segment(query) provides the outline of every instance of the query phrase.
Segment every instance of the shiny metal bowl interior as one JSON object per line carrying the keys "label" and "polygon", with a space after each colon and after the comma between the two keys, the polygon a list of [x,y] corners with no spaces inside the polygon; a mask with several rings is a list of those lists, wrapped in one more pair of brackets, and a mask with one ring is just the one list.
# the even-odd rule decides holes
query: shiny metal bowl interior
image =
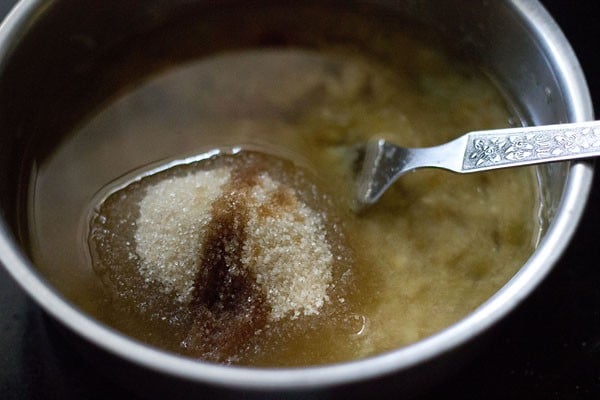
{"label": "shiny metal bowl interior", "polygon": [[[404,372],[425,364],[464,345],[485,331],[522,301],[541,281],[561,255],[574,231],[583,210],[592,179],[592,165],[586,162],[556,164],[540,168],[540,179],[543,190],[543,209],[544,231],[538,248],[518,274],[495,295],[468,317],[437,334],[408,347],[372,358],[338,365],[295,369],[254,369],[211,365],[168,354],[135,342],[100,324],[63,299],[36,270],[28,258],[17,227],[22,204],[17,200],[25,185],[21,182],[24,146],[33,135],[59,136],[62,128],[70,122],[64,115],[85,98],[85,86],[100,81],[96,50],[118,45],[163,20],[174,9],[200,4],[218,10],[235,2],[191,1],[104,1],[101,6],[90,0],[66,1],[24,0],[14,9],[0,30],[0,260],[22,287],[55,319],[96,348],[148,370],[186,382],[211,384],[235,389],[276,390],[300,390],[319,389],[359,382],[392,374],[396,380],[402,380]],[[377,4],[393,13],[409,17],[432,27],[458,50],[476,59],[494,78],[516,103],[525,120],[535,123],[551,123],[592,119],[592,107],[584,78],[575,56],[559,29],[540,4],[531,0],[493,1],[483,0],[466,1],[378,0]],[[96,40],[93,48],[80,40],[82,33]],[[349,2],[337,6],[361,2]]]}

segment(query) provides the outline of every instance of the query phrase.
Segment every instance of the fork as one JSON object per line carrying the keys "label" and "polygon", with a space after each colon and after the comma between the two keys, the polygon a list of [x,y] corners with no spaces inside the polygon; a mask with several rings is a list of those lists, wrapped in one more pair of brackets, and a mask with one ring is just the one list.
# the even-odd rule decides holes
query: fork
{"label": "fork", "polygon": [[356,183],[356,208],[361,210],[375,203],[392,184],[403,175],[411,171],[422,168],[440,168],[459,173],[470,173],[495,169],[594,157],[600,155],[600,121],[583,122],[477,131],[472,131],[442,145],[424,148],[403,148],[382,139],[377,139],[367,142],[364,149],[364,159]]}

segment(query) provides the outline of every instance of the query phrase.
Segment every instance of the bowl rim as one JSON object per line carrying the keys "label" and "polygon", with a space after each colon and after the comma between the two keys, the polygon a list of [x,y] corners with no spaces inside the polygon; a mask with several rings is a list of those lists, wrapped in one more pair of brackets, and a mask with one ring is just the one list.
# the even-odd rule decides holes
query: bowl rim
{"label": "bowl rim", "polygon": [[[45,311],[87,341],[118,357],[159,373],[186,380],[231,388],[264,390],[295,389],[312,389],[361,381],[394,373],[410,368],[454,349],[474,338],[487,329],[516,307],[544,279],[563,252],[571,238],[583,213],[593,179],[593,164],[588,161],[571,162],[562,197],[554,219],[534,254],[512,278],[501,289],[469,315],[452,325],[422,340],[402,348],[364,359],[329,365],[295,368],[258,368],[217,365],[190,359],[153,348],[128,337],[82,313],[46,282],[18,246],[4,219],[0,215],[0,261],[18,283]],[[573,122],[593,119],[593,111],[589,92],[583,73],[573,50],[555,22],[539,2],[527,0],[511,0],[510,5],[521,19],[527,23],[536,34],[557,70],[561,72],[559,83],[568,102],[567,118]],[[54,3],[42,0],[22,0],[13,8],[0,27],[0,70],[33,19]]]}

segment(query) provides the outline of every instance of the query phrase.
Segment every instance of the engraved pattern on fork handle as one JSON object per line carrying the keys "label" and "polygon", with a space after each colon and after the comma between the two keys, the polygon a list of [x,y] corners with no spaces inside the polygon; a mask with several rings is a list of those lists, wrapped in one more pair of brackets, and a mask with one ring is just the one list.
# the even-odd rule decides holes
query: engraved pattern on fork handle
{"label": "engraved pattern on fork handle", "polygon": [[567,126],[562,129],[556,128],[550,131],[541,129],[536,131],[532,129],[530,133],[510,135],[479,134],[475,132],[469,135],[462,166],[463,171],[491,168],[495,166],[527,164],[545,160],[549,161],[576,156],[586,157],[586,155],[592,156],[600,151],[600,127],[596,126],[576,127]]}

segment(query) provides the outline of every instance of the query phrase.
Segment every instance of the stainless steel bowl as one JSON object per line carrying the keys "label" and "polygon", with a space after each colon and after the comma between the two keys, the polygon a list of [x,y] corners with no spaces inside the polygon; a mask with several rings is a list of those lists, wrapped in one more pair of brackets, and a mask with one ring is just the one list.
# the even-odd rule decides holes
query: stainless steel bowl
{"label": "stainless steel bowl", "polygon": [[[366,387],[369,393],[383,387],[414,393],[455,368],[455,364],[476,347],[478,339],[526,297],[548,273],[567,245],[582,213],[592,180],[592,165],[586,162],[556,164],[540,168],[540,180],[543,193],[543,234],[538,248],[515,276],[491,298],[463,320],[420,342],[376,357],[336,365],[291,369],[265,369],[230,367],[197,362],[154,349],[132,340],[99,323],[63,298],[38,271],[26,254],[27,240],[18,228],[23,205],[21,201],[26,186],[24,150],[33,136],[49,147],[73,122],[70,118],[81,105],[100,101],[118,87],[119,83],[107,78],[112,72],[101,60],[112,54],[118,59],[124,43],[165,22],[171,16],[197,5],[219,12],[236,5],[234,1],[108,1],[98,2],[90,0],[51,2],[43,0],[23,0],[12,12],[0,29],[0,259],[9,272],[37,303],[59,322],[88,355],[101,359],[108,371],[141,391],[152,394],[245,393],[278,395],[284,393],[307,394],[332,390],[355,394]],[[552,123],[593,119],[591,101],[583,75],[573,52],[557,26],[539,3],[533,0],[472,1],[377,0],[367,2],[432,27],[460,52],[477,60],[517,104],[525,119],[535,123]],[[148,55],[157,58],[165,56],[163,45]],[[90,85],[100,97],[89,96]],[[340,7],[361,2],[335,3]]]}

